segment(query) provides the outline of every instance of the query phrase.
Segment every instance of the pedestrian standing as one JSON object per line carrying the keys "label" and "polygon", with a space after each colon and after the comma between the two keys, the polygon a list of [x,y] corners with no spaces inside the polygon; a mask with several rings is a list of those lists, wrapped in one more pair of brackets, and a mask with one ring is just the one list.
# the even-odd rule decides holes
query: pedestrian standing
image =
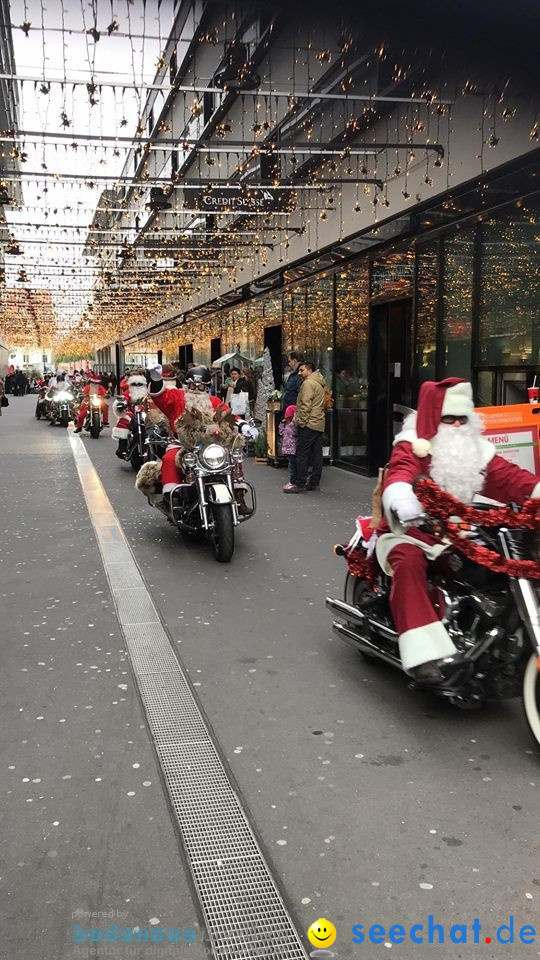
{"label": "pedestrian standing", "polygon": [[282,410],[285,411],[289,405],[296,405],[298,395],[302,381],[300,374],[301,359],[296,352],[290,352],[287,364],[290,372],[284,386],[281,403]]}
{"label": "pedestrian standing", "polygon": [[[323,461],[322,450],[322,438],[325,427],[325,380],[319,371],[315,371],[314,364],[303,360],[299,365],[299,372],[302,382],[298,395],[295,420],[298,430],[298,437],[296,455],[296,463],[297,475],[296,484],[291,484],[291,488],[284,492],[290,493],[302,493],[307,490],[318,491],[322,472]],[[309,466],[312,470],[309,485],[306,484]]]}
{"label": "pedestrian standing", "polygon": [[8,400],[4,405],[5,389],[5,385],[4,380],[0,375],[0,417],[2,414],[2,407],[8,403]]}
{"label": "pedestrian standing", "polygon": [[283,492],[288,492],[297,484],[297,462],[296,458],[298,434],[298,430],[294,420],[295,415],[297,410],[296,405],[289,405],[285,411],[284,416],[279,425],[279,433],[282,439],[282,453],[287,456],[288,462],[288,474],[289,478],[288,483],[284,485]]}

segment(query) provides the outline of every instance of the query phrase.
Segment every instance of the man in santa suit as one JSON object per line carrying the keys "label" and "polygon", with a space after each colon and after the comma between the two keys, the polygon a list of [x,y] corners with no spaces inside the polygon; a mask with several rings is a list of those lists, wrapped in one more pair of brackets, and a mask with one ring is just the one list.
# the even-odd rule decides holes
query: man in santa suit
{"label": "man in santa suit", "polygon": [[130,372],[121,382],[120,387],[122,392],[123,400],[115,399],[112,410],[119,419],[112,431],[112,437],[118,440],[118,447],[115,454],[122,460],[126,452],[131,423],[134,413],[134,404],[143,400],[148,395],[148,389],[145,370],[136,370]]}
{"label": "man in santa suit", "polygon": [[[161,365],[157,365],[149,370],[150,378],[149,394],[155,405],[168,418],[173,437],[176,435],[175,423],[182,414],[191,410],[198,410],[202,412],[221,410],[228,412],[230,408],[208,393],[211,381],[210,373],[205,366],[194,366],[189,370],[185,389],[167,387],[164,382],[165,375]],[[183,480],[175,463],[178,450],[177,441],[166,452],[162,461],[161,477],[163,492],[165,498]],[[248,424],[239,419],[238,424],[239,432],[246,436],[253,437],[257,432]]]}
{"label": "man in santa suit", "polygon": [[527,498],[540,498],[540,483],[535,475],[497,455],[495,447],[484,437],[482,419],[474,411],[471,384],[458,378],[449,378],[440,382],[426,382],[421,387],[417,412],[407,417],[402,431],[396,438],[383,486],[382,501],[386,520],[381,527],[376,549],[379,563],[393,579],[390,601],[393,617],[399,636],[400,655],[404,669],[419,681],[431,683],[444,679],[438,661],[453,657],[457,651],[430,598],[427,585],[427,563],[437,558],[448,546],[415,526],[423,515],[423,509],[413,490],[414,481],[421,475],[429,475],[438,486],[464,503],[471,503],[477,494],[502,503],[516,502],[521,505]]}
{"label": "man in santa suit", "polygon": [[[102,386],[100,377],[96,374],[90,372],[87,384],[82,391],[83,395],[88,398],[92,395],[98,395],[102,397],[107,397],[107,390]],[[80,408],[75,433],[81,433],[88,410],[88,404],[85,399]],[[102,406],[103,412],[103,426],[109,426],[109,406],[104,402]]]}

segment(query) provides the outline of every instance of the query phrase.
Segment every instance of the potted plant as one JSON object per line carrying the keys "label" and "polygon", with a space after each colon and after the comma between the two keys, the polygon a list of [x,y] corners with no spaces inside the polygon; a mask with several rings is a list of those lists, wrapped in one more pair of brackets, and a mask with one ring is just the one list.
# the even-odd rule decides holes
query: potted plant
{"label": "potted plant", "polygon": [[282,395],[280,390],[274,390],[270,395],[268,399],[267,405],[267,409],[275,410],[279,411],[281,407],[281,399]]}

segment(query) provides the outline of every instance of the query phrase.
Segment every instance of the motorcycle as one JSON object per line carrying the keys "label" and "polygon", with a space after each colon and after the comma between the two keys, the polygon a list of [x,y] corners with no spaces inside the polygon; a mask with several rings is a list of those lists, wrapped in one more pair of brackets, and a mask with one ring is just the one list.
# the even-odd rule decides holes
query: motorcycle
{"label": "motorcycle", "polygon": [[95,439],[99,438],[100,433],[104,426],[103,413],[103,406],[105,398],[97,394],[90,394],[88,398],[88,409],[85,420],[84,429],[90,433],[91,437]]}
{"label": "motorcycle", "polygon": [[[425,518],[415,524],[451,545],[430,567],[427,584],[436,593],[442,620],[459,653],[441,663],[443,681],[420,685],[463,709],[479,708],[486,702],[522,697],[526,719],[533,736],[540,745],[540,566],[538,562],[538,501],[530,501],[521,510],[478,504],[468,508],[454,500],[455,510],[445,514],[444,499],[449,497],[427,478],[421,478],[415,487],[416,494],[426,511]],[[378,565],[374,555],[361,545],[358,532],[347,545],[337,545],[333,551],[346,559],[348,567],[343,600],[327,597],[326,606],[339,618],[333,621],[333,632],[367,658],[378,659],[404,672],[399,653],[398,640],[390,608],[391,579]]]}
{"label": "motorcycle", "polygon": [[[133,415],[130,422],[129,433],[127,440],[127,447],[121,458],[130,463],[134,471],[137,472],[145,461],[147,452],[147,442],[145,426],[146,414],[146,405],[144,401],[138,402],[133,403]],[[127,401],[123,398],[118,398],[115,405],[116,411],[120,414],[127,409],[128,405]]]}
{"label": "motorcycle", "polygon": [[43,387],[39,389],[38,398],[36,404],[35,416],[39,421],[42,417],[46,418],[48,414],[49,402],[47,398],[47,387]]}
{"label": "motorcycle", "polygon": [[[220,562],[230,562],[234,551],[235,528],[253,516],[256,510],[256,497],[253,485],[243,475],[243,451],[238,448],[229,450],[217,442],[206,445],[199,444],[192,450],[184,451],[182,457],[183,481],[176,486],[166,498],[160,493],[147,495],[149,503],[158,509],[181,531],[191,535],[203,534],[211,541],[216,559]],[[158,443],[158,431],[152,428],[148,446]],[[246,504],[246,495],[250,500],[250,505]],[[164,452],[162,443],[160,453]]]}
{"label": "motorcycle", "polygon": [[74,419],[73,404],[74,396],[70,390],[63,390],[56,393],[51,403],[50,420],[52,425],[57,423],[61,426],[67,428],[70,421]]}
{"label": "motorcycle", "polygon": [[145,461],[148,462],[162,460],[170,440],[170,433],[166,425],[159,423],[151,425],[146,431],[145,442]]}

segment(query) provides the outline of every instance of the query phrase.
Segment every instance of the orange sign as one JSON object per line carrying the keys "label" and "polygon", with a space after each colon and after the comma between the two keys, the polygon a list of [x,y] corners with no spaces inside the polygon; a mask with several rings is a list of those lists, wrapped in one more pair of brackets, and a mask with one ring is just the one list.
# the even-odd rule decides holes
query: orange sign
{"label": "orange sign", "polygon": [[476,408],[476,412],[482,416],[485,426],[485,435],[496,447],[500,455],[533,473],[540,475],[539,441],[540,433],[540,404],[519,404],[515,405]]}

